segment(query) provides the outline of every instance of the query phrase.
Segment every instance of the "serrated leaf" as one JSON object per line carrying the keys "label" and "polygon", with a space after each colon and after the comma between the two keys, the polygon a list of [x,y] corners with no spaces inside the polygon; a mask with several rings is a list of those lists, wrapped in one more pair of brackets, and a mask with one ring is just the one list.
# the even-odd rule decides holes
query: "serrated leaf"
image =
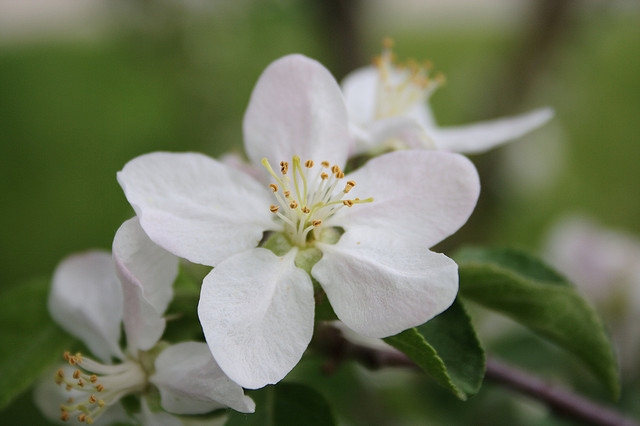
{"label": "serrated leaf", "polygon": [[49,287],[49,279],[37,279],[17,285],[5,290],[0,293],[0,324],[2,324],[0,336],[0,409],[4,408],[16,397],[25,390],[51,366],[57,361],[62,363],[62,355],[64,350],[70,348],[73,343],[74,339],[53,323],[49,316],[46,304]]}
{"label": "serrated leaf", "polygon": [[256,411],[252,414],[245,414],[231,411],[225,426],[295,426],[301,425],[310,426],[331,426],[336,424],[329,404],[319,392],[305,385],[285,382],[281,382],[274,386],[269,386],[258,391],[250,392],[250,396],[256,401]]}
{"label": "serrated leaf", "polygon": [[405,354],[439,384],[449,390],[459,399],[464,400],[478,391],[481,385],[484,374],[484,352],[480,345],[470,320],[461,303],[457,299],[449,309],[432,320],[421,326],[384,339],[388,343]]}
{"label": "serrated leaf", "polygon": [[560,275],[537,259],[523,252],[509,249],[484,249],[475,248],[461,250],[455,257],[459,265],[460,283],[460,295],[511,318],[581,359],[594,374],[608,389],[614,398],[618,398],[620,388],[619,379],[615,356],[601,320],[591,305]]}

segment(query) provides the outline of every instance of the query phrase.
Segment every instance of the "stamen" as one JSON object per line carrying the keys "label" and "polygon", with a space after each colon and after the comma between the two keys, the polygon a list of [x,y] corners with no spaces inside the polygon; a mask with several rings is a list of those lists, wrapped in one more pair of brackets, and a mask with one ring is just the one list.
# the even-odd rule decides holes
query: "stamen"
{"label": "stamen", "polygon": [[[346,176],[340,166],[336,164],[332,165],[327,161],[320,162],[320,166],[315,172],[311,170],[317,165],[312,159],[302,162],[298,156],[293,156],[291,162],[284,161],[280,162],[282,174],[275,173],[270,166],[268,160],[263,159],[262,163],[276,181],[268,186],[274,194],[277,202],[269,206],[270,211],[283,221],[284,231],[290,239],[291,243],[299,247],[304,247],[312,244],[319,235],[319,228],[331,217],[345,206],[351,207],[356,204],[356,200],[342,198],[355,187],[356,182],[352,180],[345,182],[341,180]],[[291,163],[291,173],[285,176],[289,169]],[[370,197],[367,202],[373,201]]]}
{"label": "stamen", "polygon": [[[90,424],[109,406],[117,402],[125,395],[142,391],[147,385],[147,373],[137,360],[126,360],[120,364],[110,365],[101,364],[89,358],[85,358],[79,353],[73,355],[66,351],[62,357],[72,366],[79,366],[69,374],[62,369],[57,370],[54,377],[56,384],[61,385],[68,391],[75,390],[85,394],[84,399],[80,398],[68,398],[65,404],[60,405],[60,417],[61,421],[68,421],[73,415],[80,422]],[[95,393],[102,393],[100,400]]]}
{"label": "stamen", "polygon": [[354,186],[355,188],[355,181],[351,180],[346,182],[345,187],[343,190],[343,191],[345,194],[349,192]]}

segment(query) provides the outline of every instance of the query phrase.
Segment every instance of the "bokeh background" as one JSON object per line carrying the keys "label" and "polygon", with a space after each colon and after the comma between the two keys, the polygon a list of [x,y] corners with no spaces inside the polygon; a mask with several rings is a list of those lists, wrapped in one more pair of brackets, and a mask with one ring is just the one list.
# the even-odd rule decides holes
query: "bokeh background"
{"label": "bokeh background", "polygon": [[[461,244],[492,244],[522,247],[541,253],[553,225],[568,215],[582,213],[603,226],[640,237],[640,139],[640,5],[637,1],[523,0],[458,0],[445,2],[410,0],[235,0],[3,0],[0,11],[0,291],[35,277],[49,276],[62,256],[89,248],[109,248],[116,228],[132,214],[114,176],[134,156],[154,150],[199,151],[215,156],[231,150],[242,151],[241,121],[251,90],[262,70],[273,60],[288,53],[303,53],[325,64],[338,80],[379,53],[382,38],[393,37],[398,58],[430,59],[448,81],[430,99],[440,125],[462,124],[521,112],[548,104],[556,110],[554,121],[516,142],[472,158],[481,172],[483,188],[478,208],[469,223],[442,247],[449,251]],[[319,359],[298,368],[292,377],[313,382],[331,401],[344,425],[388,425],[439,424],[568,424],[549,415],[541,406],[489,385],[472,402],[459,403],[423,379],[401,372],[369,373],[347,364],[330,379],[319,375]],[[603,398],[597,386],[576,369],[553,348],[521,332],[518,342],[498,343],[491,349],[553,378],[569,376],[568,384],[596,398]],[[46,424],[33,409],[28,392],[2,413],[2,424]],[[625,412],[640,415],[632,401],[640,398],[637,384],[626,380],[624,398],[616,404]]]}

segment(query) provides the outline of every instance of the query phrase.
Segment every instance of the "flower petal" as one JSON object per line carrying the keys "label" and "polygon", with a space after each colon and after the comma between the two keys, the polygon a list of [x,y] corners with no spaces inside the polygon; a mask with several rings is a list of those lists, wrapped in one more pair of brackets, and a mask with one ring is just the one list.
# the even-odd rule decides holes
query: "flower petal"
{"label": "flower petal", "polygon": [[373,202],[354,205],[352,208],[344,208],[328,221],[327,226],[340,226],[347,230],[360,228],[365,232],[375,233],[382,232],[395,238],[414,242],[424,247],[431,247],[456,231],[464,224],[474,209],[479,193],[480,186],[477,171],[471,162],[463,156],[453,153],[423,150],[391,152],[372,159],[361,168],[349,175],[348,179],[355,181],[356,185],[349,194],[352,198],[358,197],[362,199],[373,197]]}
{"label": "flower petal", "polygon": [[140,156],[130,161],[118,174],[118,180],[139,218],[143,229],[154,242],[170,252],[193,262],[213,266],[233,254],[256,246],[261,239],[264,231],[275,226],[268,206],[272,201],[267,188],[262,186],[250,176],[201,154],[191,153],[172,153],[158,152]]}
{"label": "flower petal", "polygon": [[460,126],[429,129],[436,143],[440,149],[469,154],[483,152],[496,146],[520,137],[544,124],[553,117],[554,111],[550,108],[541,108],[524,114]]}
{"label": "flower petal", "polygon": [[342,167],[346,162],[348,154],[351,150],[346,108],[339,86],[328,70],[316,61],[301,55],[289,55],[275,61],[267,67],[259,79],[252,93],[243,124],[246,152],[253,163],[259,165],[263,157],[267,158],[274,167],[283,160],[289,161],[293,155],[299,155],[303,161],[310,159],[318,162],[326,160]]}
{"label": "flower petal", "polygon": [[122,290],[116,275],[110,253],[96,250],[70,256],[63,260],[56,268],[48,301],[49,312],[55,321],[71,334],[80,339],[87,345],[93,355],[107,362],[114,356],[120,358],[124,356],[119,346],[120,328],[123,312],[123,301]]}
{"label": "flower petal", "polygon": [[258,248],[234,256],[221,263],[204,279],[198,311],[206,340],[214,357],[224,372],[234,381],[246,388],[258,388],[278,382],[298,363],[313,334],[314,307],[313,285],[307,273],[294,265],[296,250],[291,251],[283,257],[278,257],[269,250]]}
{"label": "flower petal", "polygon": [[387,337],[424,323],[448,308],[456,297],[458,286],[457,266],[454,261],[441,254],[433,253],[420,244],[409,244],[401,238],[389,238],[373,233],[347,231],[335,245],[318,244],[324,255],[312,270],[312,275],[320,282],[337,316],[350,328],[367,337]]}
{"label": "flower petal", "polygon": [[169,347],[160,353],[155,362],[156,373],[149,380],[158,387],[161,395],[161,404],[164,409],[174,414],[204,414],[219,408],[228,407],[241,412],[250,413],[255,412],[255,404],[251,398],[244,395],[243,388],[231,381],[222,371],[213,358],[207,344],[198,342],[183,342]]}
{"label": "flower petal", "polygon": [[347,75],[342,81],[341,86],[350,120],[359,124],[368,124],[374,120],[376,100],[376,88],[379,83],[379,73],[377,68],[373,66],[367,66],[356,70]]}
{"label": "flower petal", "polygon": [[134,217],[121,225],[116,234],[113,244],[113,259],[116,267],[116,271],[122,286],[124,298],[124,310],[123,319],[128,347],[133,350],[149,350],[158,342],[165,328],[165,321],[163,315],[173,297],[173,284],[178,272],[178,258],[153,243],[144,232],[140,226],[138,218]]}

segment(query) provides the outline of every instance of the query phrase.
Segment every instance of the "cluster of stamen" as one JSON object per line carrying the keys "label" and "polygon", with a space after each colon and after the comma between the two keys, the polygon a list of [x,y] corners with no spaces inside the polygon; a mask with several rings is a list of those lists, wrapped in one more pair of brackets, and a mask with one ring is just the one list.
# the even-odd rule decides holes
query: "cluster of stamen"
{"label": "cluster of stamen", "polygon": [[146,374],[139,363],[130,360],[114,365],[105,365],[83,356],[79,353],[74,355],[65,351],[64,358],[68,364],[76,369],[70,374],[61,368],[55,374],[55,383],[64,386],[67,391],[77,390],[87,395],[84,399],[77,400],[70,397],[66,402],[60,406],[61,412],[60,417],[61,421],[68,421],[73,415],[81,423],[92,424],[99,415],[107,408],[129,393],[143,390],[146,385]]}
{"label": "cluster of stamen", "polygon": [[426,101],[439,85],[444,84],[444,77],[441,73],[432,77],[428,76],[433,65],[428,61],[421,64],[412,59],[403,64],[395,63],[395,57],[392,51],[393,43],[389,38],[383,41],[383,49],[381,55],[377,57],[373,61],[378,70],[379,76],[376,97],[375,119],[382,119],[401,115],[407,112],[415,105]]}
{"label": "cluster of stamen", "polygon": [[303,248],[311,240],[315,239],[317,230],[321,227],[323,223],[343,207],[351,207],[355,204],[374,201],[371,197],[363,200],[356,198],[350,199],[345,197],[357,183],[349,179],[342,185],[345,174],[338,165],[331,166],[328,161],[322,161],[318,168],[313,160],[307,160],[303,164],[298,156],[293,156],[291,165],[293,170],[289,170],[290,164],[286,161],[281,161],[279,174],[274,171],[266,158],[261,161],[277,183],[271,183],[269,187],[276,197],[277,203],[270,206],[270,211],[279,217],[285,223],[285,230],[293,244]]}

